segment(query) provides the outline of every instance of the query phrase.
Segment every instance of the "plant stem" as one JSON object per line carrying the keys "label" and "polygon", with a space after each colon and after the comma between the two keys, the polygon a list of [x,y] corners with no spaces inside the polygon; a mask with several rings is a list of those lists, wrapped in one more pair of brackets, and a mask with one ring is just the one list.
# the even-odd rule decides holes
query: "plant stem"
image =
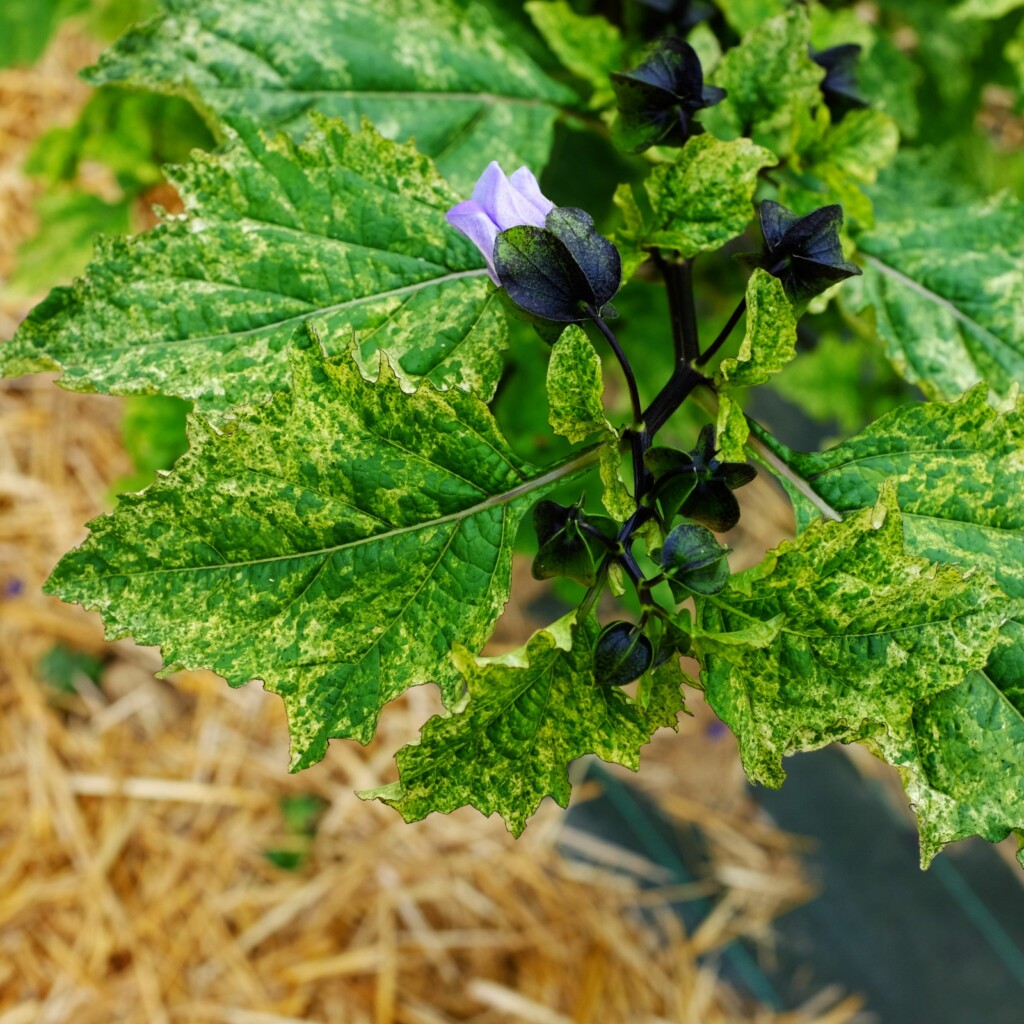
{"label": "plant stem", "polygon": [[635,378],[630,364],[626,356],[612,331],[592,307],[587,306],[586,311],[590,319],[598,328],[607,340],[621,367],[628,388],[633,414],[634,425],[639,427],[642,422],[642,408]]}
{"label": "plant stem", "polygon": [[718,351],[731,334],[733,330],[746,310],[747,306],[746,297],[743,297],[740,301],[719,334],[705,352],[696,359],[696,365],[701,366],[705,365]]}
{"label": "plant stem", "polygon": [[639,430],[630,430],[631,458],[633,466],[634,488],[633,496],[638,505],[641,499],[653,482],[651,475],[646,466],[644,459],[644,455],[651,442],[651,436],[645,426]]}
{"label": "plant stem", "polygon": [[667,260],[655,249],[654,260],[662,275],[666,288],[669,303],[676,368],[686,363],[696,361],[700,355],[699,339],[693,291],[692,264],[690,260]]}
{"label": "plant stem", "polygon": [[654,600],[645,584],[645,577],[628,546],[618,560],[633,584],[641,605],[653,605]]}
{"label": "plant stem", "polygon": [[707,382],[707,378],[698,370],[686,363],[677,366],[667,384],[658,394],[644,413],[644,424],[651,439],[698,385]]}
{"label": "plant stem", "polygon": [[586,619],[604,588],[606,584],[608,567],[611,559],[611,555],[606,555],[599,568],[597,580],[593,586],[589,588],[577,610],[575,622],[579,623]]}

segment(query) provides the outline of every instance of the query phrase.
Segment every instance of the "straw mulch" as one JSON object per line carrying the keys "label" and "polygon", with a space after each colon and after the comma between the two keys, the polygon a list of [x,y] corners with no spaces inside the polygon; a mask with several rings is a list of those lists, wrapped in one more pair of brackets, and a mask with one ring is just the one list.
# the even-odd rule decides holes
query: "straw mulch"
{"label": "straw mulch", "polygon": [[[774,1015],[744,1004],[717,979],[712,961],[698,961],[737,935],[767,936],[774,915],[811,894],[800,876],[795,841],[749,819],[729,744],[704,738],[704,718],[687,719],[644,772],[669,814],[702,827],[712,852],[712,872],[700,884],[679,888],[655,865],[568,828],[563,811],[547,806],[516,843],[499,822],[468,811],[408,827],[386,807],[360,802],[352,792],[393,778],[391,754],[437,706],[432,690],[421,688],[387,709],[380,739],[368,748],[335,742],[323,764],[295,777],[286,774],[286,730],[281,703],[254,685],[234,692],[208,673],[185,673],[156,682],[157,653],[125,643],[104,644],[96,617],[42,596],[39,587],[57,556],[82,537],[82,522],[107,506],[108,482],[128,468],[117,443],[117,400],[64,394],[44,378],[5,384],[0,400],[0,651],[0,1022],[200,1021],[261,1024],[277,1021],[465,1021],[601,1022],[849,1021],[857,1004],[844,1001],[830,1013]],[[57,646],[102,658],[99,686],[79,671],[67,693],[41,679],[45,656]],[[297,796],[317,796],[323,811],[312,836],[289,831],[280,801]],[[686,935],[668,903],[697,896],[717,898],[716,909],[695,934]],[[275,866],[267,852],[298,859],[298,871]]]}
{"label": "straw mulch", "polygon": [[[387,709],[378,741],[367,748],[335,742],[323,763],[297,776],[288,776],[283,706],[254,685],[234,691],[207,673],[183,673],[158,682],[156,651],[104,642],[98,617],[42,596],[40,587],[59,555],[82,539],[86,520],[110,508],[110,483],[130,469],[119,444],[119,401],[60,392],[47,377],[0,383],[0,1024],[106,1024],[117,1021],[283,1024],[290,1022],[523,1022],[843,1024],[854,1019],[858,1000],[826,993],[799,1013],[773,1014],[741,999],[717,978],[713,953],[736,936],[753,936],[769,947],[772,917],[812,894],[801,876],[797,841],[751,819],[731,741],[715,737],[705,710],[656,743],[642,776],[672,817],[701,827],[712,856],[709,876],[690,886],[673,885],[661,868],[569,827],[564,812],[546,805],[517,843],[499,822],[468,811],[409,826],[384,806],[361,803],[352,793],[393,779],[392,754],[438,706],[432,687],[413,691]],[[69,73],[88,45],[60,41],[40,70],[0,73],[0,275],[9,271],[16,242],[31,229],[30,186],[16,167],[39,130],[71,114],[84,95]],[[687,934],[668,904],[693,897],[715,898],[715,909],[694,934]],[[62,689],[46,666],[56,651],[100,659],[98,683],[83,669],[69,671]],[[287,800],[312,808],[307,828],[288,826]],[[1,334],[25,311],[0,302]]]}

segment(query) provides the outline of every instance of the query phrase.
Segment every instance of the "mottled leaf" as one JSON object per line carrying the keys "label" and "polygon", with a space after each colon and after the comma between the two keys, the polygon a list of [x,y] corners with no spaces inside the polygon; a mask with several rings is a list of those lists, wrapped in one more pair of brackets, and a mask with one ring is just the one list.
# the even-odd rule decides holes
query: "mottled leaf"
{"label": "mottled leaf", "polygon": [[650,212],[643,212],[630,184],[619,185],[614,198],[623,213],[626,226],[616,234],[616,241],[623,247],[626,276],[645,258],[644,247],[676,250],[684,257],[691,257],[700,252],[717,250],[726,242],[742,233],[754,215],[752,203],[759,170],[777,163],[771,152],[744,139],[722,142],[707,133],[689,139],[675,162],[658,165],[643,183]]}
{"label": "mottled leaf", "polygon": [[780,280],[757,268],[749,279],[746,296],[746,330],[737,355],[722,360],[714,375],[714,383],[721,397],[717,427],[719,452],[723,461],[745,461],[744,445],[749,432],[742,409],[730,393],[738,388],[765,383],[796,355],[796,316]]}
{"label": "mottled leaf", "polygon": [[603,485],[602,496],[602,503],[609,515],[620,522],[624,522],[636,510],[636,504],[622,477],[622,453],[620,447],[620,436],[612,430],[601,444],[599,452],[599,474]]}
{"label": "mottled leaf", "polygon": [[[893,410],[853,438],[822,453],[797,453],[774,441],[771,445],[831,506],[842,513],[873,506],[884,481],[893,479],[902,513],[907,544],[912,551],[938,560],[979,567],[994,577],[1009,595],[1024,597],[1024,411],[1020,406],[1002,414],[988,404],[984,385],[977,386],[956,403],[915,403]],[[798,528],[805,528],[813,517],[806,509],[797,508]]]}
{"label": "mottled leaf", "polygon": [[547,393],[549,408],[549,421],[553,430],[575,443],[596,432],[611,430],[610,425],[605,417],[602,399],[603,383],[601,360],[584,331],[578,325],[570,325],[563,333],[552,349],[547,376]]}
{"label": "mottled leaf", "polygon": [[675,727],[676,715],[683,706],[677,675],[659,673],[644,709],[618,689],[595,684],[592,648],[598,631],[593,619],[573,629],[573,614],[534,634],[524,647],[500,658],[476,658],[462,646],[455,647],[453,658],[469,689],[467,708],[449,717],[434,717],[423,726],[420,740],[398,751],[399,782],[359,795],[382,800],[397,809],[407,821],[420,820],[433,811],[445,813],[470,804],[486,815],[500,813],[512,833],[518,836],[545,796],[551,796],[562,808],[568,805],[570,790],[567,762],[587,754],[637,770],[640,749],[658,727]]}
{"label": "mottled leaf", "polygon": [[874,742],[878,737],[907,735],[916,704],[960,684],[971,671],[983,667],[1009,611],[1000,589],[980,572],[967,578],[951,565],[940,566],[905,553],[899,511],[892,488],[886,488],[878,504],[850,515],[843,523],[816,521],[795,541],[785,542],[758,566],[733,576],[721,594],[696,599],[698,629],[726,635],[781,618],[778,632],[769,645],[729,647],[718,642],[705,652],[698,633],[693,642],[703,664],[702,679],[710,705],[738,736],[745,770],[752,780],[778,787],[784,778],[781,758],[791,751],[816,749],[834,740]]}
{"label": "mottled leaf", "polygon": [[874,183],[880,170],[894,159],[899,143],[899,134],[892,118],[877,110],[864,109],[849,112],[838,123],[833,124],[827,108],[823,104],[814,115],[804,113],[796,119],[796,129],[788,166],[797,177],[780,190],[779,201],[799,213],[806,213],[827,203],[837,203],[842,206],[847,220],[871,228],[874,219],[871,201],[860,186]]}
{"label": "mottled leaf", "polygon": [[[292,358],[292,389],[228,422],[222,434],[197,417],[192,423],[190,452],[144,493],[123,496],[115,513],[92,521],[89,540],[61,560],[47,584],[48,591],[103,613],[108,637],[132,636],[141,644],[161,644],[165,667],[209,668],[236,686],[256,677],[285,700],[292,740],[291,768],[305,767],[322,757],[330,737],[371,739],[381,707],[411,685],[434,681],[451,702],[460,684],[448,656],[454,642],[480,649],[508,597],[512,543],[521,517],[563,469],[543,476],[531,474],[506,445],[486,407],[474,396],[425,388],[408,395],[385,364],[376,385],[365,381],[350,360],[326,361],[317,342],[300,327]],[[567,472],[592,464],[594,454],[577,459]]]}
{"label": "mottled leaf", "polygon": [[514,168],[524,163],[538,169],[547,161],[557,104],[574,102],[574,93],[549,79],[507,36],[484,4],[420,0],[247,0],[163,0],[166,13],[131,30],[86,74],[92,84],[116,83],[182,94],[229,125],[243,119],[305,133],[309,109],[345,119],[354,130],[365,116],[387,137],[401,141],[412,138],[459,190],[469,188],[489,159]]}
{"label": "mottled leaf", "polygon": [[[1001,414],[988,405],[986,386],[979,385],[956,403],[920,403],[895,410],[849,441],[821,454],[797,454],[775,443],[776,450],[828,503],[844,514],[873,505],[884,480],[893,480],[902,513],[907,551],[958,566],[964,572],[977,568],[995,580],[1012,600],[1024,601],[1024,406]],[[1003,631],[1012,645],[996,649],[985,669],[971,674],[963,684],[917,706],[911,731],[879,739],[880,752],[899,768],[921,825],[923,861],[927,862],[942,845],[974,833],[993,841],[1024,825],[1024,698],[1021,688],[1024,649],[1024,616],[1019,609]],[[813,516],[813,509],[797,504],[798,525],[805,526]]]}
{"label": "mottled leaf", "polygon": [[438,387],[459,386],[489,398],[500,375],[507,326],[475,245],[445,223],[444,213],[457,199],[426,158],[411,148],[386,141],[370,127],[353,134],[341,122],[321,119],[300,148],[281,135],[271,140],[249,127],[226,154],[200,155],[170,174],[188,209],[184,216],[168,218],[151,233],[130,238],[100,240],[86,275],[71,288],[59,288],[27,318],[11,344],[0,348],[0,371],[9,374],[62,368],[65,387],[121,394],[158,392],[194,399],[200,410],[217,415],[237,403],[263,401],[287,382],[286,349],[297,322],[312,320],[333,355],[357,342],[356,357],[367,374],[373,371],[378,351],[386,353],[408,388],[423,379]]}
{"label": "mottled leaf", "polygon": [[[953,399],[983,379],[997,395],[1003,395],[1024,378],[1024,307],[1019,300],[1024,291],[1024,205],[1007,193],[984,201],[953,207],[904,206],[904,217],[879,219],[873,230],[855,236],[862,256],[863,277],[846,283],[841,293],[843,302],[860,313],[873,306],[876,328],[897,371],[932,398]],[[889,187],[899,188],[898,179]]]}
{"label": "mottled leaf", "polygon": [[995,649],[984,671],[972,672],[962,684],[927,701],[915,710],[910,736],[884,739],[879,744],[881,754],[898,768],[921,831],[921,860],[924,867],[949,842],[976,835],[993,842],[1003,840],[1011,830],[1024,828],[1024,700],[1024,624],[1014,619],[1003,630],[1009,645]]}
{"label": "mottled leaf", "polygon": [[762,22],[745,35],[740,44],[727,51],[712,76],[713,84],[725,89],[728,94],[723,102],[705,113],[703,120],[707,128],[719,135],[743,135],[770,146],[777,153],[785,153],[785,133],[798,113],[821,103],[819,84],[824,76],[824,69],[815,64],[808,55],[810,32],[806,12],[800,7]]}

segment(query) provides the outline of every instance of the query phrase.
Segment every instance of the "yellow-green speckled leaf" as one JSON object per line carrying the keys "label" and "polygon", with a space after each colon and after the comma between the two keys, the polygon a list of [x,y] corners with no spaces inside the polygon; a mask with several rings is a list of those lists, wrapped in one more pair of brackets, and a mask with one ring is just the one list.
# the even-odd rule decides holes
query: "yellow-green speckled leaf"
{"label": "yellow-green speckled leaf", "polygon": [[860,313],[873,308],[876,329],[896,370],[932,398],[952,400],[980,381],[986,381],[995,394],[1005,397],[1024,377],[1024,203],[1004,192],[984,201],[949,207],[912,206],[900,201],[905,216],[879,218],[873,230],[856,235],[863,275],[844,283],[840,301]]}
{"label": "yellow-green speckled leaf", "polygon": [[548,367],[546,384],[549,409],[549,422],[553,430],[575,443],[583,440],[595,432],[606,433],[612,429],[604,414],[602,364],[599,356],[584,331],[577,325],[569,325],[553,347]]}
{"label": "yellow-green speckled leaf", "polygon": [[780,186],[776,199],[798,214],[807,214],[826,204],[837,203],[842,206],[846,223],[870,228],[874,221],[872,202],[861,186],[875,183],[879,171],[892,162],[899,146],[899,133],[894,119],[879,110],[867,109],[849,111],[838,123],[833,123],[828,108],[822,104],[813,114],[803,110],[796,116],[792,147],[787,167],[795,173]]}
{"label": "yellow-green speckled leaf", "polygon": [[401,141],[414,139],[420,151],[435,158],[443,174],[460,190],[468,189],[489,161],[496,160],[510,171],[524,163],[538,170],[547,162],[558,105],[574,103],[576,93],[553,81],[511,40],[484,3],[427,0],[161,0],[166,13],[127,32],[86,74],[92,85],[114,83],[183,94],[216,119],[231,124],[240,118],[304,133],[307,123],[304,116],[310,109],[345,119],[353,130],[368,117],[386,137]]}
{"label": "yellow-green speckled leaf", "polygon": [[120,394],[160,392],[194,400],[199,410],[215,415],[238,403],[262,401],[287,384],[287,348],[296,324],[308,319],[316,325],[331,355],[356,346],[356,356],[368,374],[383,350],[409,388],[424,380],[439,388],[457,386],[489,399],[501,374],[507,323],[476,247],[447,224],[444,214],[458,199],[427,159],[410,147],[389,142],[368,126],[354,134],[342,122],[315,117],[315,127],[299,147],[283,136],[268,139],[250,125],[223,155],[199,154],[170,174],[188,210],[139,237],[101,239],[85,275],[69,288],[57,288],[23,323],[12,342],[0,347],[0,371],[7,375],[61,368],[66,388]]}
{"label": "yellow-green speckled leaf", "polygon": [[716,370],[713,379],[721,398],[717,427],[718,442],[721,458],[726,461],[746,461],[744,445],[749,433],[742,407],[730,393],[736,389],[764,383],[796,356],[796,319],[793,308],[780,281],[759,267],[751,274],[746,293],[746,330],[737,355],[723,359]]}
{"label": "yellow-green speckled leaf", "polygon": [[524,647],[499,658],[478,658],[463,647],[456,647],[452,656],[468,687],[469,703],[455,715],[434,717],[424,725],[419,741],[398,751],[399,782],[359,795],[379,799],[396,808],[407,821],[420,820],[433,811],[445,813],[470,804],[486,815],[500,813],[512,833],[518,836],[545,796],[550,796],[562,807],[567,806],[571,789],[567,772],[567,762],[587,754],[637,770],[640,750],[658,727],[676,727],[676,716],[683,707],[680,672],[650,673],[643,708],[618,688],[599,686],[594,680],[592,647],[599,629],[593,618],[573,629],[573,613],[533,636]]}
{"label": "yellow-green speckled leaf", "polygon": [[712,83],[726,90],[728,94],[722,103],[702,113],[701,121],[708,130],[720,136],[746,136],[782,155],[787,151],[787,132],[800,112],[818,105],[821,101],[819,84],[826,72],[809,57],[810,25],[805,9],[797,7],[760,23],[745,34],[739,45],[727,50],[712,76]]}
{"label": "yellow-green speckled leaf", "polygon": [[123,496],[115,512],[94,520],[86,543],[63,558],[46,584],[49,592],[102,612],[109,638],[132,636],[140,643],[161,645],[165,667],[210,668],[235,686],[257,677],[285,701],[292,739],[293,770],[321,759],[332,736],[370,740],[382,706],[412,685],[434,681],[451,702],[460,684],[448,653],[455,642],[479,651],[508,597],[513,538],[521,518],[552,481],[593,463],[595,456],[580,456],[573,466],[540,476],[512,453],[484,404],[471,395],[423,388],[409,395],[385,365],[376,384],[364,380],[351,360],[326,361],[314,334],[300,327],[292,353],[292,388],[265,405],[242,412],[219,432],[197,417],[191,423],[191,450],[145,492]]}
{"label": "yellow-green speckled leaf", "polygon": [[739,633],[758,622],[778,629],[770,643],[748,648],[714,643],[704,652],[699,635],[693,641],[703,664],[702,680],[709,703],[738,736],[745,770],[752,780],[778,787],[784,779],[782,756],[794,751],[813,750],[833,741],[878,743],[881,737],[909,737],[917,705],[961,684],[972,671],[982,669],[1010,612],[1009,602],[985,573],[965,574],[950,565],[938,565],[904,552],[902,526],[893,488],[887,486],[877,504],[852,514],[842,522],[815,522],[794,541],[785,542],[756,567],[734,575],[721,594],[696,599],[698,631],[714,634]]}
{"label": "yellow-green speckled leaf", "polygon": [[[879,739],[880,753],[899,768],[921,827],[923,861],[927,862],[944,844],[975,833],[993,841],[1024,825],[1024,619],[1020,603],[1024,600],[1024,404],[1002,413],[989,406],[986,385],[980,384],[956,403],[918,403],[893,411],[847,442],[820,454],[797,454],[774,444],[781,455],[831,506],[845,514],[874,504],[883,481],[893,480],[902,513],[906,551],[957,566],[963,572],[977,569],[994,579],[1016,604],[1014,619],[1003,628],[1006,645],[995,649],[988,663],[956,687],[920,704],[914,711],[913,727],[907,734]],[[813,516],[813,510],[797,505],[798,526],[805,526]]]}
{"label": "yellow-green speckled leaf", "polygon": [[774,154],[744,138],[724,143],[708,133],[689,139],[675,162],[659,164],[642,183],[650,213],[643,213],[631,185],[619,185],[614,198],[624,217],[625,227],[616,232],[615,239],[623,253],[625,279],[646,258],[645,247],[674,250],[684,257],[715,250],[743,232],[753,217],[753,200],[759,170],[777,163]]}

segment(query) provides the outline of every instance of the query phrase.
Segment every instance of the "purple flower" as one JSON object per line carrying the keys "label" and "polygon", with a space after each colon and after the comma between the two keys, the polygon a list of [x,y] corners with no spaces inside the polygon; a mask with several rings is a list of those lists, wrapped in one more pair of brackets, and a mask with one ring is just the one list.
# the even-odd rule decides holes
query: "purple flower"
{"label": "purple flower", "polygon": [[492,161],[479,178],[474,188],[471,199],[460,203],[447,212],[446,218],[451,225],[471,240],[480,250],[487,264],[488,273],[496,285],[501,286],[494,264],[495,241],[499,233],[510,228],[526,225],[544,229],[547,215],[555,205],[542,194],[535,176],[527,167],[521,167],[508,178],[497,163]]}

